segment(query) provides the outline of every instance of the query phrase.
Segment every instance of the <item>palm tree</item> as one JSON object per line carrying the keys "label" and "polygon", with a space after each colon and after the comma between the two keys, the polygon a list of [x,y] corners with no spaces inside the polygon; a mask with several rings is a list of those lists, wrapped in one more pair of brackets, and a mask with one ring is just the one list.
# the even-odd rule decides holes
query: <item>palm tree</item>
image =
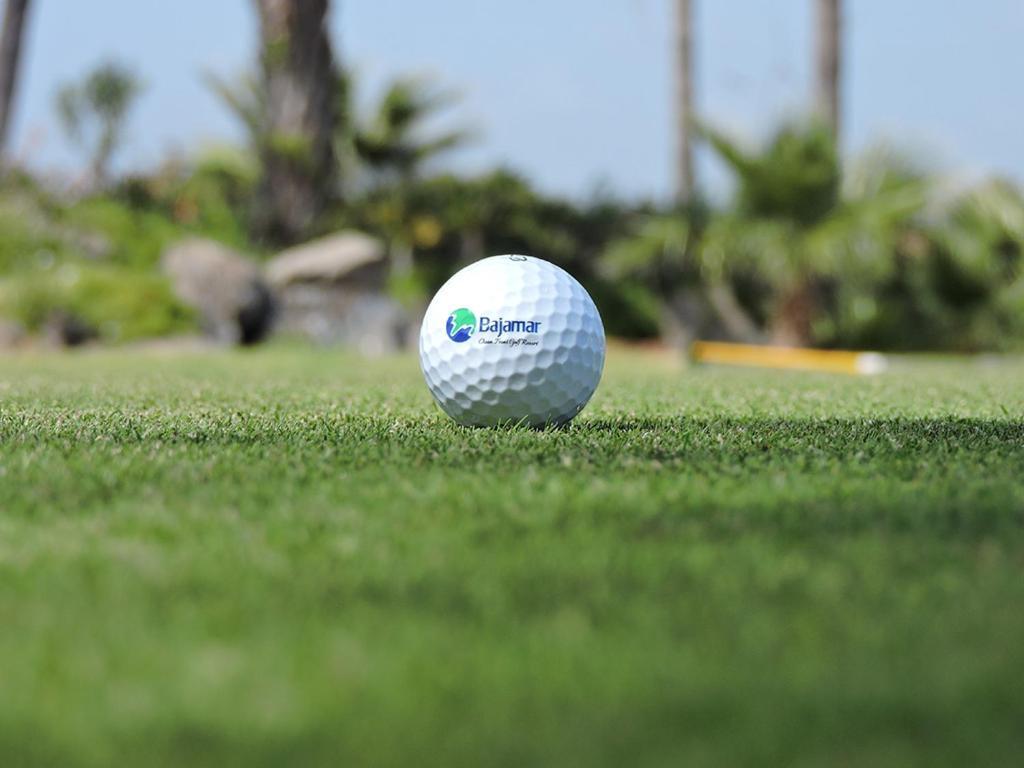
{"label": "palm tree", "polygon": [[634,280],[647,287],[660,301],[665,338],[683,345],[696,336],[803,346],[829,343],[852,336],[847,318],[862,314],[893,276],[898,266],[895,255],[926,200],[927,180],[911,167],[903,168],[884,157],[853,172],[844,186],[831,134],[818,124],[810,127],[784,127],[762,151],[749,151],[707,126],[700,129],[712,147],[733,172],[736,180],[735,200],[729,211],[702,220],[701,216],[658,216],[646,219],[632,236],[611,244],[602,257],[602,266],[610,278]]}
{"label": "palm tree", "polygon": [[886,159],[852,176],[853,182],[843,187],[837,153],[830,133],[820,125],[784,127],[761,152],[750,152],[711,128],[703,129],[712,147],[732,170],[738,182],[734,210],[716,219],[706,232],[702,245],[705,261],[725,261],[734,281],[747,277],[761,286],[760,314],[764,316],[769,339],[778,344],[805,346],[826,342],[835,334],[835,305],[852,301],[858,296],[869,296],[894,273],[896,244],[926,202],[927,180],[913,169],[900,167]]}
{"label": "palm tree", "polygon": [[676,194],[677,202],[682,206],[692,202],[695,190],[695,177],[693,159],[692,134],[693,112],[693,60],[692,7],[691,0],[676,0],[676,118],[677,122],[676,131]]}
{"label": "palm tree", "polygon": [[[336,117],[333,154],[336,164],[335,178],[342,183],[333,189],[333,199],[345,198],[371,189],[376,192],[390,191],[391,203],[396,204],[429,163],[440,155],[461,145],[472,137],[470,132],[461,129],[433,131],[429,127],[443,110],[456,101],[454,93],[439,88],[430,81],[416,78],[398,78],[387,86],[377,104],[357,115],[354,102],[355,79],[349,71],[340,67],[335,84],[335,109]],[[207,85],[245,128],[250,149],[260,155],[269,141],[269,129],[266,124],[267,100],[261,79],[246,74],[234,79],[226,79],[208,72],[203,76]]]}
{"label": "palm tree", "polygon": [[141,93],[142,85],[131,69],[123,65],[111,62],[99,66],[78,83],[67,84],[58,91],[56,105],[59,119],[69,139],[87,152],[90,164],[89,175],[92,184],[101,186],[107,181],[111,160],[122,142],[128,112]]}
{"label": "palm tree", "polygon": [[204,72],[202,78],[204,83],[242,125],[247,135],[248,149],[259,154],[267,138],[265,122],[267,114],[267,103],[261,79],[248,71],[237,78],[226,78],[212,72]]}
{"label": "palm tree", "polygon": [[429,135],[423,126],[457,100],[455,94],[438,88],[427,80],[412,78],[398,78],[388,86],[378,106],[368,119],[355,126],[354,141],[355,149],[362,162],[378,176],[391,177],[403,184],[411,182],[418,174],[424,165],[437,156],[462,145],[471,137],[467,131],[457,129]]}
{"label": "palm tree", "polygon": [[634,280],[648,287],[660,303],[660,323],[663,340],[680,349],[685,349],[697,338],[724,338],[751,343],[763,341],[763,334],[738,299],[731,283],[728,265],[717,250],[703,248],[704,230],[708,225],[700,216],[657,215],[642,219],[634,234],[611,243],[602,256],[601,269],[610,280]]}
{"label": "palm tree", "polygon": [[327,25],[330,0],[254,0],[260,20],[262,80],[265,114],[265,140],[260,147],[262,175],[255,222],[259,235],[276,242],[294,242],[306,236],[331,195],[335,168],[333,140],[337,120],[335,94],[337,76]]}
{"label": "palm tree", "polygon": [[412,221],[409,197],[414,184],[424,165],[434,158],[465,143],[470,134],[461,130],[446,131],[431,135],[424,126],[432,117],[455,101],[455,95],[421,79],[399,78],[390,84],[374,113],[366,121],[350,122],[351,136],[350,144],[357,158],[370,172],[373,180],[386,190],[384,209],[389,211],[393,221],[390,252],[393,272],[397,275],[409,275],[413,267],[413,238],[408,231]]}
{"label": "palm tree", "polygon": [[841,133],[841,100],[840,96],[842,65],[842,0],[816,0],[816,110],[820,119],[831,129],[834,141],[838,144]]}
{"label": "palm tree", "polygon": [[0,35],[0,162],[5,157],[8,132],[16,93],[25,23],[31,0],[7,0],[2,31]]}

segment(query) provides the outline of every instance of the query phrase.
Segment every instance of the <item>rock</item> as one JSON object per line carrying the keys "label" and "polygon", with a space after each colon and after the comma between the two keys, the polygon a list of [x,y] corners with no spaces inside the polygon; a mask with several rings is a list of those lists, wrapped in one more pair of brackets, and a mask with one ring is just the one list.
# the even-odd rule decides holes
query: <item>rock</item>
{"label": "rock", "polygon": [[406,339],[410,320],[400,306],[386,294],[387,265],[385,250],[381,241],[357,232],[343,232],[283,252],[268,264],[266,274],[276,293],[279,305],[277,327],[280,332],[300,335],[322,344],[336,344],[354,347],[368,355],[386,354],[402,347]]}
{"label": "rock", "polygon": [[278,288],[297,283],[333,283],[382,290],[386,276],[386,255],[384,245],[375,238],[358,232],[348,231],[330,236],[284,251],[267,264],[266,275],[271,284]]}
{"label": "rock", "polygon": [[75,347],[83,345],[98,338],[98,332],[91,324],[74,314],[63,310],[58,310],[51,313],[44,324],[43,335],[48,345],[55,347]]}
{"label": "rock", "polygon": [[271,327],[274,313],[272,294],[255,263],[229,248],[213,241],[197,238],[184,241],[169,248],[162,258],[163,270],[170,277],[175,294],[181,301],[197,310],[200,314],[204,333],[222,344],[252,344],[264,339]]}
{"label": "rock", "polygon": [[403,347],[409,320],[398,303],[382,293],[366,291],[349,291],[331,285],[293,284],[279,294],[280,310],[278,318],[278,330],[284,333],[300,335],[320,344],[351,346],[368,355],[375,356],[393,352]]}
{"label": "rock", "polygon": [[16,321],[0,318],[0,349],[10,349],[21,345],[27,338],[27,333],[25,327],[20,323]]}

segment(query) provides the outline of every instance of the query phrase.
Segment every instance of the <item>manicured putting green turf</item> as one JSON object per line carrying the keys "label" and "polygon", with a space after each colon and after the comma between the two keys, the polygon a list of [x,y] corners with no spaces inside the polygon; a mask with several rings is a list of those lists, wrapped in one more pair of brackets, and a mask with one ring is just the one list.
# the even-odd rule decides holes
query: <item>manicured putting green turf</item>
{"label": "manicured putting green turf", "polygon": [[270,349],[250,353],[171,355],[115,353],[0,359],[0,760],[4,766],[551,765],[848,765],[1012,765],[1024,747],[1024,366],[912,363],[876,379],[677,367],[663,357],[618,351],[592,406],[565,431],[475,431],[454,427],[432,406],[412,358],[369,363],[339,354]]}

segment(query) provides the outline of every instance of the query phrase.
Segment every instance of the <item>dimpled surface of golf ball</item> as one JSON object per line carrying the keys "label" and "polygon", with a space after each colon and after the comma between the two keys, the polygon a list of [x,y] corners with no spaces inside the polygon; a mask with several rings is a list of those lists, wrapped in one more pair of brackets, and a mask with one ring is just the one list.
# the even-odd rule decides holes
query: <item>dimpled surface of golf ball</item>
{"label": "dimpled surface of golf ball", "polygon": [[485,258],[459,271],[439,290],[427,309],[421,329],[419,346],[421,366],[429,389],[444,412],[462,425],[479,426],[522,424],[535,427],[563,424],[575,417],[590,399],[600,381],[605,355],[605,335],[599,314],[588,292],[566,271],[541,259],[517,254]]}

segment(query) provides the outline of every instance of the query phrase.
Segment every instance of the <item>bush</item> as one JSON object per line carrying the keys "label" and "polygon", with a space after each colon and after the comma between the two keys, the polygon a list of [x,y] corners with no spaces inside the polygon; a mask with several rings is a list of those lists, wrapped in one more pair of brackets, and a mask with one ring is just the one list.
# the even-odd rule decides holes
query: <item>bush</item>
{"label": "bush", "polygon": [[258,179],[258,169],[255,159],[246,152],[229,148],[214,148],[203,153],[191,167],[170,160],[156,174],[125,179],[114,192],[114,198],[133,210],[157,213],[177,227],[241,248],[249,246],[246,229]]}
{"label": "bush", "polygon": [[69,242],[68,233],[53,225],[47,213],[35,196],[34,190],[27,188],[13,189],[7,186],[0,193],[0,275],[49,266],[74,255],[74,247]]}
{"label": "bush", "polygon": [[657,304],[641,283],[610,280],[597,271],[597,257],[606,243],[638,208],[605,199],[582,205],[540,194],[523,178],[503,170],[472,178],[443,175],[415,181],[402,188],[380,187],[348,202],[332,221],[333,227],[354,227],[376,234],[396,248],[413,250],[415,266],[410,275],[398,275],[391,286],[402,303],[414,305],[423,302],[460,267],[486,256],[505,253],[527,253],[543,258],[566,268],[591,292],[611,334],[634,338],[655,336],[657,328]]}
{"label": "bush", "polygon": [[182,229],[161,213],[133,208],[120,201],[107,197],[96,197],[81,201],[62,212],[61,220],[71,225],[100,233],[108,239],[113,248],[106,260],[118,266],[136,269],[149,269],[157,266],[164,249],[183,236]]}
{"label": "bush", "polygon": [[186,332],[196,329],[196,321],[192,311],[175,300],[167,280],[156,274],[114,267],[83,266],[65,264],[52,270],[38,271],[8,278],[0,283],[0,315],[17,320],[33,331],[38,331],[54,314],[63,313],[75,317],[94,327],[103,341],[122,342]]}

